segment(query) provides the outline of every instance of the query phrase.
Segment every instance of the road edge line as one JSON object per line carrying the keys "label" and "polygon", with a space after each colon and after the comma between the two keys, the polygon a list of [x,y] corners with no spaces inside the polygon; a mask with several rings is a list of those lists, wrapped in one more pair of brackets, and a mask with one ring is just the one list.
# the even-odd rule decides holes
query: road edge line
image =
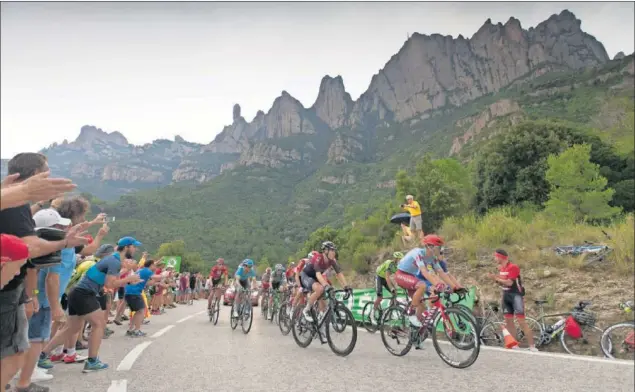
{"label": "road edge line", "polygon": [[146,341],[139,344],[132,349],[123,359],[120,363],[116,370],[119,371],[126,371],[131,369],[133,365],[136,360],[148,346],[152,344],[153,341]]}
{"label": "road edge line", "polygon": [[151,337],[152,338],[157,338],[161,336],[176,326],[173,324],[165,327],[154,333]]}
{"label": "road edge line", "polygon": [[107,390],[107,392],[127,392],[127,381],[128,380],[125,379],[121,380],[112,380],[111,384]]}

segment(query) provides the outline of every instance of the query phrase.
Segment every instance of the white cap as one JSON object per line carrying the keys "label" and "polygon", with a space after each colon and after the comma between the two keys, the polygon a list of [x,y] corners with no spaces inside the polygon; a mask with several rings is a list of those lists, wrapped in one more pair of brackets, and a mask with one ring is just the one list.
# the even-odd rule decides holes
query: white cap
{"label": "white cap", "polygon": [[34,222],[35,220],[36,227],[41,228],[48,228],[52,227],[56,225],[67,226],[71,226],[71,220],[66,218],[62,218],[56,210],[50,208],[38,211],[33,217]]}
{"label": "white cap", "polygon": [[406,198],[406,200],[413,199],[414,199],[412,195],[407,195]]}

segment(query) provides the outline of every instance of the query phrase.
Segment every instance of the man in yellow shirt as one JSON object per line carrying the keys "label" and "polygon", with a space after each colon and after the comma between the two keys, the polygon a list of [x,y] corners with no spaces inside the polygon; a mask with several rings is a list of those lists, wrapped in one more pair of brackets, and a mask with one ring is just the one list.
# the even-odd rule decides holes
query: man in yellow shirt
{"label": "man in yellow shirt", "polygon": [[410,220],[410,228],[419,239],[420,241],[423,237],[422,220],[421,214],[422,214],[421,208],[418,202],[414,200],[413,195],[406,195],[406,204],[402,204],[401,208],[409,212],[411,217]]}

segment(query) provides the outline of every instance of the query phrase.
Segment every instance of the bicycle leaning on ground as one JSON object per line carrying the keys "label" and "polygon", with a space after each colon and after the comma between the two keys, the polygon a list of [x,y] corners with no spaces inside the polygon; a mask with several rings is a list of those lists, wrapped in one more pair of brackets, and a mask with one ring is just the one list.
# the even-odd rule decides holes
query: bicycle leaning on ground
{"label": "bicycle leaning on ground", "polygon": [[[413,344],[420,348],[429,335],[432,335],[432,341],[436,352],[443,361],[450,366],[457,368],[466,368],[472,365],[478,357],[480,352],[480,343],[477,333],[477,326],[473,320],[474,316],[461,307],[455,305],[464,300],[468,292],[464,289],[459,289],[454,292],[445,292],[436,294],[424,299],[429,301],[435,306],[424,319],[421,327],[413,326],[408,319],[409,314],[414,314],[414,308],[412,304],[406,309],[400,306],[394,306],[387,309],[384,313],[381,323],[381,334],[384,345],[389,352],[396,356],[406,355],[411,349]],[[470,352],[467,360],[453,360],[444,353],[441,346],[452,346],[463,352]],[[390,346],[393,340],[399,345],[403,339],[405,346],[401,351]],[[456,295],[457,299],[453,299],[452,295]]]}
{"label": "bicycle leaning on ground", "polygon": [[[352,313],[344,304],[336,298],[336,294],[340,293],[344,293],[343,301],[346,301],[352,294],[352,289],[336,290],[331,288],[323,294],[327,301],[327,309],[321,317],[318,317],[318,313],[319,300],[314,304],[310,310],[313,320],[309,321],[304,317],[304,313],[299,309],[294,314],[291,322],[294,340],[300,347],[305,348],[309,346],[317,334],[322,344],[328,343],[330,348],[336,355],[343,356],[349,355],[355,347],[357,339],[357,328],[355,320]],[[345,348],[341,349],[335,345],[333,339],[334,333],[343,334],[346,330],[350,326],[351,334],[350,342]]]}
{"label": "bicycle leaning on ground", "polygon": [[[479,331],[479,337],[481,344],[488,346],[504,346],[504,339],[502,329],[506,324],[500,316],[500,304],[497,302],[489,302],[484,306],[482,316],[475,317]],[[534,333],[536,339],[542,334],[542,328],[538,321],[530,317],[525,316],[525,320]],[[523,341],[526,336],[518,324],[516,319],[514,319],[516,330],[516,339],[519,343]]]}
{"label": "bicycle leaning on ground", "polygon": [[240,298],[240,303],[234,313],[237,301],[235,299],[232,305],[230,316],[230,325],[232,329],[235,329],[240,322],[243,334],[248,334],[251,328],[253,319],[253,311],[251,303],[251,290],[239,287],[235,297]]}
{"label": "bicycle leaning on ground", "polygon": [[[603,354],[608,358],[615,359],[635,360],[635,321],[631,320],[617,323],[606,328],[603,333],[600,341]],[[628,301],[619,305],[622,310],[627,314],[632,312],[634,305],[632,301]]]}

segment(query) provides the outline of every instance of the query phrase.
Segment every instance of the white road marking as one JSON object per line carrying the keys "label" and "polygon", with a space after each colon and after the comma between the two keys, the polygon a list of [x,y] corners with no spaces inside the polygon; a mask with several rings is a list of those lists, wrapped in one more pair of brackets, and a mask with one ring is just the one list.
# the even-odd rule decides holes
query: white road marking
{"label": "white road marking", "polygon": [[117,368],[117,371],[125,371],[130,370],[133,365],[135,361],[141,354],[153,341],[147,341],[139,344],[135,347],[126,355]]}
{"label": "white road marking", "polygon": [[204,311],[198,312],[194,314],[187,316],[177,321],[176,322],[176,323],[180,323],[188,320],[196,316],[207,312],[205,309]]}
{"label": "white road marking", "polygon": [[111,384],[107,391],[108,392],[126,392],[127,390],[127,380],[123,379],[125,380],[112,380]]}
{"label": "white road marking", "polygon": [[[561,353],[537,352],[532,352],[527,349],[506,349],[501,347],[497,347],[481,345],[479,349],[487,351],[496,351],[514,354],[549,357],[563,359],[603,363],[611,365],[620,365],[633,366],[633,361],[604,358],[580,355],[573,355]],[[428,345],[432,345],[432,340],[429,338],[425,340],[424,344]],[[362,330],[372,335],[369,331],[362,327]],[[448,344],[450,343],[441,341],[442,344]],[[380,334],[380,331],[375,332]]]}
{"label": "white road marking", "polygon": [[175,325],[168,325],[155,333],[155,334],[152,335],[151,338],[157,338],[161,336],[167,332],[171,329],[175,327]]}

